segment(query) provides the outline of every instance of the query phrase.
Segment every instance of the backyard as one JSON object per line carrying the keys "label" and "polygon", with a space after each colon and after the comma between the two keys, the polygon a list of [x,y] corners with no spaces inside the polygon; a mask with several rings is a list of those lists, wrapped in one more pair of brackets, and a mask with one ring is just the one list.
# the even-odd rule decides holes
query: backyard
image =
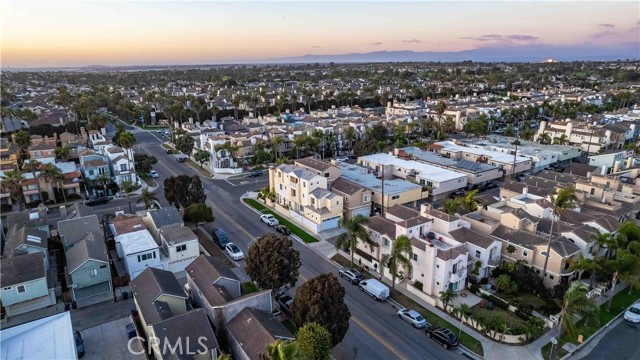
{"label": "backyard", "polygon": [[285,225],[292,233],[301,239],[306,243],[313,243],[318,241],[317,239],[289,221],[273,211],[267,208],[267,207],[256,200],[248,198],[244,198],[243,201],[259,211],[264,214],[272,214],[278,220],[281,225]]}

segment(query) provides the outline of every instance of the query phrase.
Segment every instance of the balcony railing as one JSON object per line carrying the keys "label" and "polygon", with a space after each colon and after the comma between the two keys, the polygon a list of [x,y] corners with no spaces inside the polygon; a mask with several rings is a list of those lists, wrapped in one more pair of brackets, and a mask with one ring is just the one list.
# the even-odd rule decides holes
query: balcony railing
{"label": "balcony railing", "polygon": [[500,256],[494,256],[494,257],[489,259],[487,265],[491,267],[495,267],[499,266],[501,260]]}
{"label": "balcony railing", "polygon": [[450,273],[449,282],[456,282],[462,279],[466,278],[466,268],[461,268],[454,273],[452,272]]}

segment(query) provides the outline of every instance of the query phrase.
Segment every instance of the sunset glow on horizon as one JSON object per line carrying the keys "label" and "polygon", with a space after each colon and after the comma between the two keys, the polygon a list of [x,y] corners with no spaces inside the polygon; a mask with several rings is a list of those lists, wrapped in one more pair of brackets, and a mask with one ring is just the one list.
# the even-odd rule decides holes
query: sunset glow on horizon
{"label": "sunset glow on horizon", "polygon": [[339,54],[360,52],[404,50],[441,52],[469,50],[483,47],[552,46],[572,46],[593,47],[594,53],[603,49],[640,49],[640,3],[636,1],[624,2],[415,2],[248,2],[241,1],[163,2],[58,2],[7,1],[1,5],[1,67],[43,67],[50,66],[203,64],[261,60],[309,54]]}

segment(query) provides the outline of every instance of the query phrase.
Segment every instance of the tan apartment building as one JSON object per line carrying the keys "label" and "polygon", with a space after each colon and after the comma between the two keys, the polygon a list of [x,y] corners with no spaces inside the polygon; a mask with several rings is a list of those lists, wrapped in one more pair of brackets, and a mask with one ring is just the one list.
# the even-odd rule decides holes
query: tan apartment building
{"label": "tan apartment building", "polygon": [[306,158],[298,159],[294,161],[294,164],[299,167],[323,177],[327,178],[328,184],[332,184],[340,175],[339,168],[336,166],[328,162],[316,159],[312,157],[308,157]]}
{"label": "tan apartment building", "polygon": [[17,145],[13,142],[9,142],[7,138],[0,138],[0,170],[13,170],[17,169],[18,165],[18,157],[19,149]]}
{"label": "tan apartment building", "polygon": [[309,171],[294,165],[284,164],[277,167],[269,167],[269,180],[270,188],[276,192],[276,206],[282,207],[281,211],[287,213],[289,217],[316,233],[338,227],[343,214],[343,197],[328,190],[328,178]]}
{"label": "tan apartment building", "polygon": [[331,191],[338,195],[342,196],[344,200],[343,211],[344,218],[351,218],[357,215],[361,215],[369,218],[371,211],[373,193],[365,188],[351,181],[339,177],[333,184],[331,188]]}

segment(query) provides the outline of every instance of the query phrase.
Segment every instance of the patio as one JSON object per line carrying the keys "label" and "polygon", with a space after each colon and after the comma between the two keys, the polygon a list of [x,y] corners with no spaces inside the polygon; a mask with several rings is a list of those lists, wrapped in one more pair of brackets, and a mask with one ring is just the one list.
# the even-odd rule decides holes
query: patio
{"label": "patio", "polygon": [[463,303],[470,307],[472,307],[480,303],[484,299],[472,293],[466,289],[459,291],[457,296],[450,304],[451,306],[456,307]]}

